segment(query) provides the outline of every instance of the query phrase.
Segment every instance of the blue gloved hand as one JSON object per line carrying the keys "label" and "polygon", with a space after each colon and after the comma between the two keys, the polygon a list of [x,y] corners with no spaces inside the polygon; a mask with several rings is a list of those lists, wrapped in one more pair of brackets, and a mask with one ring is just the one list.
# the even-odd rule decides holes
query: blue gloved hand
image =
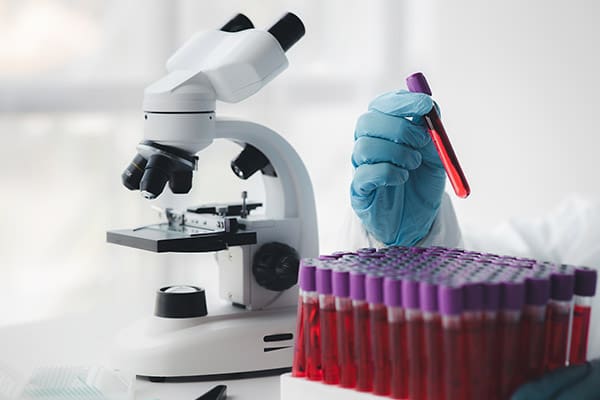
{"label": "blue gloved hand", "polygon": [[563,368],[554,371],[545,375],[539,380],[524,385],[519,388],[511,398],[513,400],[596,400],[600,399],[600,359],[596,359],[585,364]]}
{"label": "blue gloved hand", "polygon": [[386,245],[414,245],[428,234],[440,206],[445,183],[445,171],[432,141],[427,131],[422,116],[428,113],[435,104],[428,95],[401,90],[381,95],[370,103],[369,110],[358,119],[355,131],[355,142],[352,158],[355,172],[351,186],[351,205],[368,232]]}

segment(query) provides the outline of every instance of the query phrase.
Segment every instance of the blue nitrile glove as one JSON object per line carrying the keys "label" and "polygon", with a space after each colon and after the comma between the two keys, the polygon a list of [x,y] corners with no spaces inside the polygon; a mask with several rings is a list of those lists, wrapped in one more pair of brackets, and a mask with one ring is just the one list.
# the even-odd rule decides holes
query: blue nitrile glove
{"label": "blue nitrile glove", "polygon": [[379,96],[370,103],[369,110],[358,119],[355,131],[355,142],[352,158],[355,172],[351,186],[351,205],[368,232],[385,245],[414,245],[428,234],[440,206],[445,183],[445,171],[432,141],[426,129],[422,116],[430,111],[434,103],[428,95],[401,90]]}
{"label": "blue nitrile glove", "polygon": [[521,386],[510,400],[596,400],[600,399],[600,359],[596,359],[585,364],[558,369],[545,375],[539,380]]}

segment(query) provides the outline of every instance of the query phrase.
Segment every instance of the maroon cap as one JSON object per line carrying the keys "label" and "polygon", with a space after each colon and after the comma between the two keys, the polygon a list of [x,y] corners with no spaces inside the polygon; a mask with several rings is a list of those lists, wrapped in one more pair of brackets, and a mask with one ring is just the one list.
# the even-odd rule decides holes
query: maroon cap
{"label": "maroon cap", "polygon": [[318,293],[321,294],[327,295],[332,293],[332,270],[328,268],[318,268],[316,271],[316,288]]}
{"label": "maroon cap", "polygon": [[349,272],[346,270],[333,270],[332,275],[332,290],[334,295],[338,297],[345,297],[345,298],[349,297],[350,290],[349,287]]}
{"label": "maroon cap", "polygon": [[440,285],[438,289],[438,293],[439,305],[440,313],[444,315],[460,315],[463,310],[463,291],[461,286],[454,286]]}
{"label": "maroon cap", "polygon": [[354,300],[365,300],[365,276],[363,272],[357,271],[352,271],[350,274],[350,297]]}
{"label": "maroon cap", "polygon": [[316,267],[313,265],[303,265],[300,270],[299,283],[300,289],[307,291],[316,291]]}
{"label": "maroon cap", "polygon": [[386,306],[391,307],[402,307],[402,280],[397,277],[387,276],[389,277],[384,278],[384,284],[383,288],[384,292],[384,302]]}
{"label": "maroon cap", "polygon": [[597,280],[597,270],[586,267],[578,267],[575,271],[575,286],[574,291],[575,295],[582,296],[593,296],[595,295]]}
{"label": "maroon cap", "polygon": [[556,272],[556,271],[551,274],[550,278],[551,286],[551,291],[550,295],[551,299],[559,301],[570,301],[573,295],[575,282],[575,278],[574,274],[570,273]]}
{"label": "maroon cap", "polygon": [[501,286],[501,304],[503,309],[508,310],[521,310],[525,302],[525,283],[522,281],[504,281]]}
{"label": "maroon cap", "polygon": [[438,312],[438,288],[436,284],[430,282],[422,281],[419,285],[419,297],[420,305],[422,310],[428,312]]}
{"label": "maroon cap", "polygon": [[550,281],[548,278],[538,277],[528,277],[525,282],[526,288],[526,304],[531,305],[543,305],[547,303],[550,296]]}
{"label": "maroon cap", "polygon": [[374,304],[383,304],[383,286],[384,276],[381,274],[368,274],[365,279],[366,299],[369,303]]}
{"label": "maroon cap", "polygon": [[419,282],[413,279],[407,279],[402,281],[402,303],[404,308],[411,309],[419,309]]}

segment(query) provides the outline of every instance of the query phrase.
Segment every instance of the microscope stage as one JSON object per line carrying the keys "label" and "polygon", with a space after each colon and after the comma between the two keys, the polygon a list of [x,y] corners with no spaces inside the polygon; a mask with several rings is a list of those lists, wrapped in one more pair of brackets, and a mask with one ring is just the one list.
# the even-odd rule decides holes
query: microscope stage
{"label": "microscope stage", "polygon": [[114,230],[107,232],[107,242],[159,253],[164,252],[205,252],[220,251],[232,246],[257,244],[256,232],[239,231],[234,233],[223,230],[213,230],[187,226],[174,226],[167,223],[162,223],[134,229]]}

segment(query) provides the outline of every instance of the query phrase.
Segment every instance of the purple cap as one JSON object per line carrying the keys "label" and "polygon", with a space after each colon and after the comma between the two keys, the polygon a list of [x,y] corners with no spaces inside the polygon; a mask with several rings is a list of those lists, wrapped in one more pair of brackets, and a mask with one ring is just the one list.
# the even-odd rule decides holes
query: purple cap
{"label": "purple cap", "polygon": [[318,259],[322,261],[332,260],[336,260],[340,257],[333,255],[320,255],[319,254]]}
{"label": "purple cap", "polygon": [[528,277],[525,282],[526,286],[526,304],[531,305],[543,305],[547,303],[550,296],[550,281],[548,278],[532,277]]}
{"label": "purple cap", "polygon": [[369,303],[376,304],[383,304],[383,286],[384,276],[380,275],[368,274],[365,280],[366,298]]}
{"label": "purple cap", "polygon": [[574,274],[565,273],[557,272],[553,272],[550,277],[551,283],[551,291],[550,296],[553,300],[564,301],[568,301],[572,299],[574,288],[575,282],[575,278]]}
{"label": "purple cap", "polygon": [[419,282],[413,279],[407,279],[402,281],[402,303],[404,308],[411,309],[419,309]]}
{"label": "purple cap", "polygon": [[496,311],[500,308],[501,290],[501,285],[497,282],[486,282],[482,284],[484,288],[483,293],[483,306],[484,310],[489,311]]}
{"label": "purple cap", "polygon": [[464,307],[465,311],[478,311],[483,309],[483,305],[484,301],[483,296],[483,287],[481,283],[469,282],[464,285],[463,289],[464,299]]}
{"label": "purple cap", "polygon": [[402,280],[396,278],[390,277],[386,277],[384,280],[384,302],[386,306],[393,307],[402,307]]}
{"label": "purple cap", "polygon": [[364,273],[356,271],[350,272],[350,297],[354,300],[365,300],[365,277]]}
{"label": "purple cap", "polygon": [[421,309],[428,312],[438,312],[438,288],[436,284],[429,282],[422,281],[419,285],[419,298]]}
{"label": "purple cap", "polygon": [[505,281],[501,285],[501,304],[503,309],[508,310],[521,310],[525,302],[525,286],[524,282]]}
{"label": "purple cap", "polygon": [[345,297],[345,298],[349,297],[350,292],[349,283],[350,278],[349,277],[349,272],[347,271],[334,270],[332,273],[332,286],[333,294],[338,297]]}
{"label": "purple cap", "polygon": [[328,268],[318,268],[316,271],[316,283],[317,293],[327,295],[332,293],[332,270]]}
{"label": "purple cap", "polygon": [[461,286],[449,286],[441,285],[438,289],[438,293],[440,313],[444,315],[458,315],[462,313],[463,309],[463,291]]}
{"label": "purple cap", "polygon": [[575,271],[575,286],[574,293],[579,296],[593,296],[595,295],[597,280],[597,271],[593,269],[586,267],[578,267]]}
{"label": "purple cap", "polygon": [[316,291],[316,267],[312,265],[303,265],[300,269],[299,284],[301,289],[305,291]]}
{"label": "purple cap", "polygon": [[357,250],[357,253],[374,253],[376,252],[376,248],[361,248]]}

